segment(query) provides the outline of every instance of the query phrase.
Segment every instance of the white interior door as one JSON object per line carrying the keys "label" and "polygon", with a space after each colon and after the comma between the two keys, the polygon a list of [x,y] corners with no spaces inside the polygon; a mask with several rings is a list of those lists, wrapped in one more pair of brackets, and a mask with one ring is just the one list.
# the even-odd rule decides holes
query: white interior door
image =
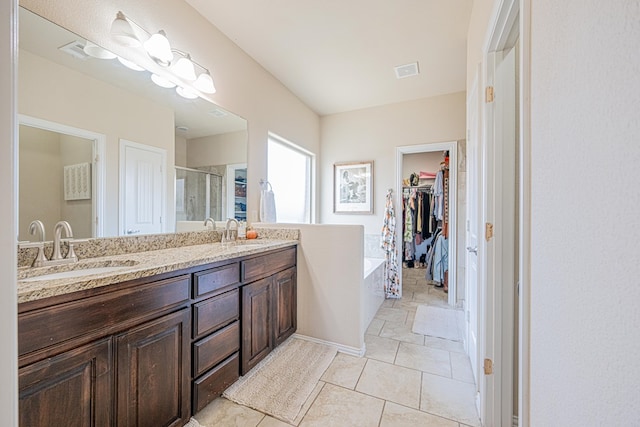
{"label": "white interior door", "polygon": [[164,201],[166,180],[163,166],[166,162],[166,151],[161,149],[131,142],[124,140],[120,140],[120,204],[121,210],[120,235],[150,234],[164,232],[164,226],[163,221],[165,205]]}
{"label": "white interior door", "polygon": [[516,121],[516,61],[515,48],[493,53],[489,56],[491,67],[488,72],[493,76],[495,100],[487,107],[487,136],[483,155],[485,159],[483,166],[485,181],[483,189],[484,199],[483,203],[484,221],[493,224],[493,238],[484,238],[481,251],[482,273],[486,282],[481,298],[484,305],[484,332],[483,357],[492,360],[492,374],[483,376],[485,394],[481,411],[484,425],[511,425],[513,412],[514,320],[514,295],[516,283],[515,267],[516,181],[515,173]]}
{"label": "white interior door", "polygon": [[467,333],[467,350],[471,363],[476,385],[480,385],[479,369],[479,354],[478,350],[479,334],[479,323],[478,318],[479,314],[478,285],[478,241],[480,212],[478,203],[481,179],[479,164],[480,159],[479,152],[479,132],[478,111],[479,107],[478,98],[478,76],[477,74],[468,98],[467,114],[468,120],[467,147],[467,176],[468,182],[467,201],[466,266],[466,287],[465,305],[468,322]]}

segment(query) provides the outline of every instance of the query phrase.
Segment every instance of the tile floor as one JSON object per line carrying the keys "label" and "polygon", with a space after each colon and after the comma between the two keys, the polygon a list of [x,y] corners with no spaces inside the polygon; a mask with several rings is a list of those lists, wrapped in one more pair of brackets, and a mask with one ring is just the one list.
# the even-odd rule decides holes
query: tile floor
{"label": "tile floor", "polygon": [[[447,307],[445,292],[426,283],[423,269],[403,269],[403,299],[385,301],[366,332],[366,355],[361,358],[339,353],[327,370],[293,425],[301,427],[321,426],[326,427],[391,427],[418,426],[463,427],[480,425],[475,406],[475,387],[470,363],[461,343],[413,333],[411,329],[418,305],[423,304]],[[288,427],[286,423],[220,397],[194,416],[204,427]]]}

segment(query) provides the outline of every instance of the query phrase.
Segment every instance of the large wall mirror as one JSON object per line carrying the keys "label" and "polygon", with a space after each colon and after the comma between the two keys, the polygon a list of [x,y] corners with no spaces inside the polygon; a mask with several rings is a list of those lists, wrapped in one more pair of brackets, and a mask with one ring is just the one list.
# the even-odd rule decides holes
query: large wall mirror
{"label": "large wall mirror", "polygon": [[55,223],[60,220],[69,220],[76,238],[103,237],[125,235],[119,214],[121,201],[119,185],[121,163],[119,145],[123,139],[167,151],[164,232],[173,232],[181,222],[202,222],[207,216],[223,220],[233,208],[229,196],[233,188],[228,185],[236,178],[227,176],[230,165],[247,164],[247,124],[245,120],[201,98],[187,99],[178,96],[174,90],[161,88],[153,83],[147,71],[133,71],[116,59],[99,59],[86,54],[87,40],[21,7],[19,13],[18,111],[19,115],[19,169],[18,240],[34,240],[28,233],[29,223],[36,219],[43,220],[49,239]]}

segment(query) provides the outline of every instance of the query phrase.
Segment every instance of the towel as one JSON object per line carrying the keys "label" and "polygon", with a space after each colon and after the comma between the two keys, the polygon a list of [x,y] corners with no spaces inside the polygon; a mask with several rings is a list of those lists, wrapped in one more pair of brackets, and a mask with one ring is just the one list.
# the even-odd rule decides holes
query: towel
{"label": "towel", "polygon": [[276,215],[275,196],[270,183],[265,181],[262,185],[260,204],[260,221],[267,223],[276,223]]}

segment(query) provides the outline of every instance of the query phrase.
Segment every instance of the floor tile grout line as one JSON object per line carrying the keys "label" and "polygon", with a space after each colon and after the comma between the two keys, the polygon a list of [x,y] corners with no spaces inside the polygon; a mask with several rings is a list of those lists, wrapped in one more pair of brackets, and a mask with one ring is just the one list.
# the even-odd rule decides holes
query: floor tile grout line
{"label": "floor tile grout line", "polygon": [[[318,392],[314,397],[312,401],[307,408],[304,414],[300,417],[300,421],[296,424],[292,424],[297,427],[298,426],[302,423],[310,410],[313,406],[320,395],[324,389],[327,383],[328,382],[322,381],[318,381],[318,383],[322,382],[322,386],[321,386],[319,391]],[[302,408],[300,409],[304,408],[304,407],[307,402],[304,402]]]}

